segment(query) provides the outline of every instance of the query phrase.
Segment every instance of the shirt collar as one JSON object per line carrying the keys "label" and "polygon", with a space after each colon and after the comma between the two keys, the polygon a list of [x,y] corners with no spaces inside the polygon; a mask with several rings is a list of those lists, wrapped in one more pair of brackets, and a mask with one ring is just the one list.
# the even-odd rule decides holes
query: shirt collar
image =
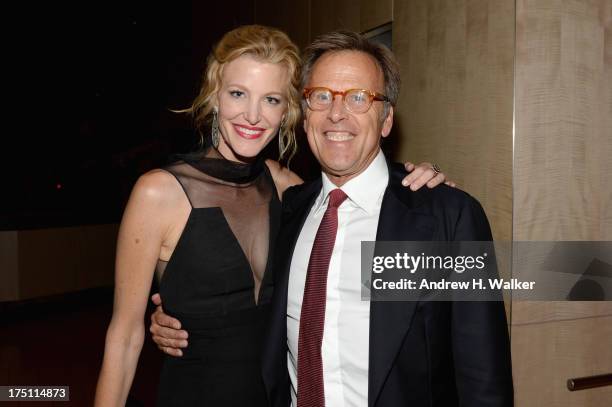
{"label": "shirt collar", "polygon": [[[345,183],[341,188],[348,196],[349,200],[369,214],[377,208],[380,204],[389,179],[389,175],[386,160],[381,150],[379,149],[377,156],[363,172]],[[322,172],[322,190],[315,203],[315,211],[326,209],[329,192],[338,187],[330,181],[326,174]]]}

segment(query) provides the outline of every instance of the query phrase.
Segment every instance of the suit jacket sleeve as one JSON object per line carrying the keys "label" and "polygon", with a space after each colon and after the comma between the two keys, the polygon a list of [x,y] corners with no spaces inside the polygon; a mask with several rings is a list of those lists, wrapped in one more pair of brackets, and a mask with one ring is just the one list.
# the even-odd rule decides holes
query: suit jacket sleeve
{"label": "suit jacket sleeve", "polygon": [[[504,305],[503,301],[489,302],[482,302],[454,302],[452,308],[452,337],[454,363],[456,371],[456,383],[461,406],[513,406],[513,394],[510,349]],[[488,221],[480,204],[470,196],[465,202],[459,214],[453,240],[460,241],[491,241],[492,237]]]}

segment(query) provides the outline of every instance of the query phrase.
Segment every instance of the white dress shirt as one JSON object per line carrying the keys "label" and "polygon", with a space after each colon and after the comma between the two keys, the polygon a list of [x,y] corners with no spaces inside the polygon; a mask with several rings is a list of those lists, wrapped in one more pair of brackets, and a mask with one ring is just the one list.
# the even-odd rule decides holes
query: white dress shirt
{"label": "white dress shirt", "polygon": [[[375,241],[382,200],[389,179],[385,156],[380,152],[366,170],[340,187],[349,196],[338,209],[338,228],[327,277],[327,294],[322,351],[325,397],[325,404],[330,407],[367,406],[368,394],[369,328],[370,302],[361,300],[361,241]],[[308,263],[316,233],[327,206],[329,192],[337,187],[322,173],[322,189],[313,206],[300,233],[292,259],[289,278],[287,316],[288,354],[288,363],[291,386],[292,405],[297,406],[297,382],[298,342],[301,310]]]}

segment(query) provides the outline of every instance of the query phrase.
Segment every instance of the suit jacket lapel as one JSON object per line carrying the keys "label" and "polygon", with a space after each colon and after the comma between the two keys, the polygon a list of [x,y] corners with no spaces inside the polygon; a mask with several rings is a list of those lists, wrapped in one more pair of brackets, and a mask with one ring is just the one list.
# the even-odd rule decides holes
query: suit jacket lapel
{"label": "suit jacket lapel", "polygon": [[[373,407],[376,401],[405,336],[410,328],[411,321],[417,306],[417,302],[398,301],[372,301],[370,307],[370,325],[368,406]],[[403,174],[391,169],[389,185],[384,194],[377,231],[376,241],[424,241],[431,240],[434,234],[435,224],[433,219],[429,214],[419,213],[418,206],[420,201],[419,194],[401,186],[400,182]]]}
{"label": "suit jacket lapel", "polygon": [[275,251],[274,276],[275,286],[272,304],[272,313],[263,352],[262,363],[264,383],[270,400],[277,401],[279,397],[281,405],[285,401],[282,395],[288,392],[287,351],[287,331],[286,318],[289,271],[293,254],[298,237],[308,214],[321,188],[321,179],[298,187],[294,190],[285,194],[283,201],[282,226],[276,242],[277,246]]}
{"label": "suit jacket lapel", "polygon": [[323,185],[320,178],[304,186],[304,187],[295,197],[286,197],[292,201],[283,204],[283,226],[279,241],[279,255],[277,258],[281,259],[276,270],[282,274],[280,281],[280,288],[283,294],[285,310],[286,311],[289,274],[292,259],[296,244],[302,228],[309,213]]}

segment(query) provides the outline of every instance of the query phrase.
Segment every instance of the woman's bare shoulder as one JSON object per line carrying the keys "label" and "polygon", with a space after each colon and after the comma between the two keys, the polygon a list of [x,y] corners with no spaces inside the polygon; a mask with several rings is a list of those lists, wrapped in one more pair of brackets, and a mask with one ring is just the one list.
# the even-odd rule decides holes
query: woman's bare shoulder
{"label": "woman's bare shoulder", "polygon": [[292,171],[286,167],[282,166],[279,162],[272,160],[266,160],[266,164],[270,170],[273,179],[280,196],[288,188],[295,185],[303,183],[303,180],[296,174]]}
{"label": "woman's bare shoulder", "polygon": [[163,207],[171,207],[181,200],[185,199],[185,195],[176,177],[166,170],[160,169],[154,169],[140,176],[134,186],[131,195],[130,200],[135,199],[143,203],[154,206]]}

